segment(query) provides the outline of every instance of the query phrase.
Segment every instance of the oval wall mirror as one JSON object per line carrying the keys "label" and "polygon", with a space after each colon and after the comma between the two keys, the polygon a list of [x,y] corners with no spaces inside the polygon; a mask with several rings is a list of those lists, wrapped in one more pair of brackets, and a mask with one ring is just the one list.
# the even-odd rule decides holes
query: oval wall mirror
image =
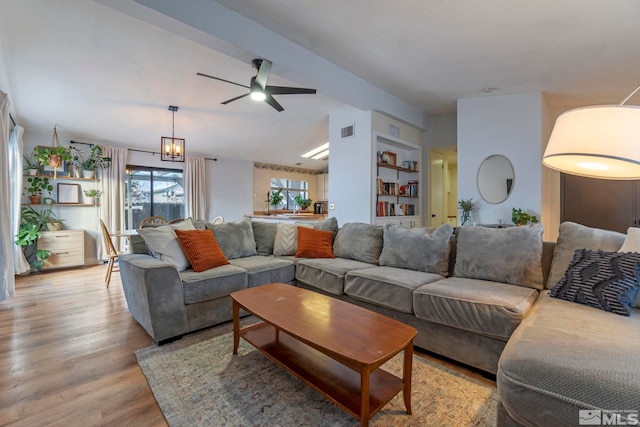
{"label": "oval wall mirror", "polygon": [[513,167],[509,159],[502,155],[491,155],[484,160],[479,168],[477,181],[479,193],[486,202],[494,204],[500,203],[506,200],[509,196],[513,188],[514,182],[514,172]]}

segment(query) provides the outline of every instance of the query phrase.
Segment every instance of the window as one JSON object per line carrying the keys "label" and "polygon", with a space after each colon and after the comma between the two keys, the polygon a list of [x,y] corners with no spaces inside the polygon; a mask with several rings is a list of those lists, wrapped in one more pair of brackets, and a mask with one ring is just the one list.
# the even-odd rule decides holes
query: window
{"label": "window", "polygon": [[141,221],[148,216],[160,216],[170,221],[176,219],[184,218],[185,209],[184,204],[183,172],[179,170],[134,166],[127,166],[125,205],[125,229],[137,229]]}
{"label": "window", "polygon": [[281,178],[271,178],[271,182],[270,187],[271,191],[276,191],[282,189],[282,193],[284,198],[280,205],[275,208],[278,209],[294,210],[296,205],[295,198],[299,194],[304,198],[308,198],[308,181],[293,180]]}

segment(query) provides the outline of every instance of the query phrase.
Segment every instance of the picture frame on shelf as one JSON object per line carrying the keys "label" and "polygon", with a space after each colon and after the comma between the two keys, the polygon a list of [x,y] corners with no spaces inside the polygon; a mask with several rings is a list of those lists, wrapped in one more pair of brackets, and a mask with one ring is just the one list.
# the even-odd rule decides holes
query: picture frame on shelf
{"label": "picture frame on shelf", "polygon": [[382,154],[382,163],[384,163],[392,166],[396,166],[397,157],[396,153],[395,153],[388,151],[383,151]]}
{"label": "picture frame on shelf", "polygon": [[80,184],[66,184],[58,183],[57,186],[58,200],[58,204],[79,204],[80,198]]}

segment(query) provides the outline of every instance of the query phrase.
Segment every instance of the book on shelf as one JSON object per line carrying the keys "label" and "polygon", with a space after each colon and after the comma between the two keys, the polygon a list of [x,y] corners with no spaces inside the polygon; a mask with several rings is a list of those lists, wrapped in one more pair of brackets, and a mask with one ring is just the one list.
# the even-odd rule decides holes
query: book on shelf
{"label": "book on shelf", "polygon": [[378,201],[376,205],[376,217],[415,215],[415,204],[404,204],[394,203],[382,201]]}

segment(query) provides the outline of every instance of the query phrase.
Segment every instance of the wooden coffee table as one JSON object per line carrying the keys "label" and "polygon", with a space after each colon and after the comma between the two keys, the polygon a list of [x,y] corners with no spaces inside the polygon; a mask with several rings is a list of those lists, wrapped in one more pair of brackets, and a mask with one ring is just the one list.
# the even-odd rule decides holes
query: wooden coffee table
{"label": "wooden coffee table", "polygon": [[[411,415],[411,383],[413,344],[416,331],[413,327],[349,303],[311,291],[280,283],[275,283],[232,292],[234,343],[233,354],[237,354],[240,336],[267,356],[360,421],[362,426],[367,426],[370,418],[402,390],[407,413]],[[404,351],[403,376],[399,378],[378,368],[400,351]],[[258,324],[239,329],[239,313],[240,307],[264,321]]]}

